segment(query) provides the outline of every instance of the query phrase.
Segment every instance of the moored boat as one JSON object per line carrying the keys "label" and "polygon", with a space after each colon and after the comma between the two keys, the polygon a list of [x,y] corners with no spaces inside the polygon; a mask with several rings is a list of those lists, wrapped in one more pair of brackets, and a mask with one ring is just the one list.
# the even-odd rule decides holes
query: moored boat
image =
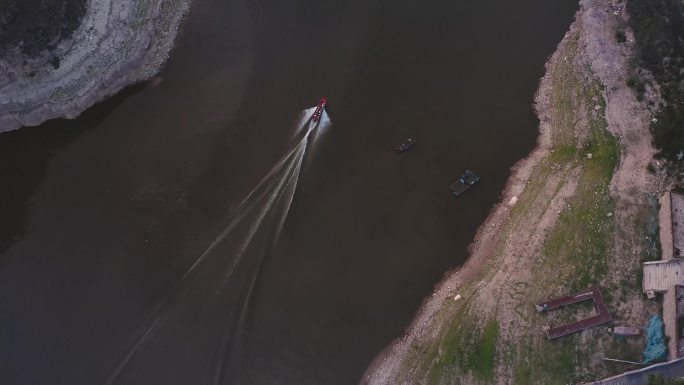
{"label": "moored boat", "polygon": [[409,149],[415,145],[416,141],[416,139],[412,137],[410,137],[405,140],[395,147],[395,152],[400,153],[405,151]]}
{"label": "moored boat", "polygon": [[462,176],[454,183],[450,186],[450,190],[454,196],[458,196],[462,194],[468,190],[480,180],[479,176],[471,170],[466,170]]}

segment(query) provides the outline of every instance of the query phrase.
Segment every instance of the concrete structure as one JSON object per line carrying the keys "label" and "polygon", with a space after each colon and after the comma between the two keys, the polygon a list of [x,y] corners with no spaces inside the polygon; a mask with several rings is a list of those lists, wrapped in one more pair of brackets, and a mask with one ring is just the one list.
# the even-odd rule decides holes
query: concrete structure
{"label": "concrete structure", "polygon": [[672,260],[668,260],[645,262],[643,266],[643,287],[644,291],[652,290],[656,292],[665,292],[674,288],[675,285],[684,284],[684,260],[673,259]]}
{"label": "concrete structure", "polygon": [[657,293],[663,293],[663,319],[665,327],[665,333],[668,338],[668,359],[672,360],[680,356],[678,344],[679,337],[677,327],[678,300],[677,295],[677,287],[684,285],[684,196],[676,193],[667,192],[660,200],[659,224],[660,230],[660,239],[662,251],[662,260],[658,261],[645,262],[643,266],[643,290],[650,299]]}
{"label": "concrete structure", "polygon": [[684,377],[684,358],[680,358],[673,361],[652,365],[648,367],[624,373],[620,375],[597,381],[583,384],[584,385],[641,385],[645,384],[649,376],[659,374],[666,378],[679,378]]}
{"label": "concrete structure", "polygon": [[663,293],[663,320],[665,327],[665,334],[669,338],[668,345],[668,360],[676,359],[678,355],[677,309],[676,287],[679,285],[684,285],[684,260],[678,259],[673,259],[668,261],[656,261],[644,263],[643,270],[643,289],[645,293]]}

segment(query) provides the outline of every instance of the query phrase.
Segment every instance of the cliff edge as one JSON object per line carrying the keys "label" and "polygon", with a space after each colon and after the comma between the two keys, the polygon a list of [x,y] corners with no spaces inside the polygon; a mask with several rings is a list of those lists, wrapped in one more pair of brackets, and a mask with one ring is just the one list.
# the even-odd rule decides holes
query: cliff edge
{"label": "cliff edge", "polygon": [[[0,48],[0,132],[38,124],[53,118],[74,118],[93,104],[115,93],[130,84],[148,79],[157,73],[168,57],[181,21],[189,6],[190,0],[88,0],[34,1],[38,7],[42,6],[45,21],[42,25],[36,12],[16,15],[16,4],[13,15],[12,0],[0,2],[0,40],[8,42]],[[50,13],[59,20],[54,27],[50,27]],[[22,27],[33,23],[41,27]],[[56,6],[46,7],[46,2]]]}

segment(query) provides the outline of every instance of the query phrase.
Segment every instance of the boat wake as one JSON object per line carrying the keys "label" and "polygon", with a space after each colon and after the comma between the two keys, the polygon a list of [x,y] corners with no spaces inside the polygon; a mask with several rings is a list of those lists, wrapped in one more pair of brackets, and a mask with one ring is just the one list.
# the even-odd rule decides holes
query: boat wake
{"label": "boat wake", "polygon": [[320,106],[303,110],[295,125],[295,143],[277,163],[246,196],[237,207],[229,224],[185,272],[148,317],[148,321],[120,363],[106,381],[105,385],[165,383],[225,384],[234,382],[238,375],[241,345],[245,322],[249,314],[254,291],[264,263],[276,244],[289,212],[297,187],[305,155],[315,148],[316,139],[332,125],[329,116]]}

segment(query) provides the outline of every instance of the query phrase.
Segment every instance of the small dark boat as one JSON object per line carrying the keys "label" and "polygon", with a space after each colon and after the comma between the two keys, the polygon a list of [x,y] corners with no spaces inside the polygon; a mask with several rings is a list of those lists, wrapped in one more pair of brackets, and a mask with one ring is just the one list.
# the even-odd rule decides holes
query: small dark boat
{"label": "small dark boat", "polygon": [[395,151],[396,153],[400,153],[405,151],[409,149],[416,144],[416,139],[412,137],[410,137],[395,147]]}
{"label": "small dark boat", "polygon": [[474,185],[480,180],[479,176],[474,173],[474,172],[470,170],[466,170],[464,174],[454,183],[449,187],[453,195],[458,196],[470,189]]}

